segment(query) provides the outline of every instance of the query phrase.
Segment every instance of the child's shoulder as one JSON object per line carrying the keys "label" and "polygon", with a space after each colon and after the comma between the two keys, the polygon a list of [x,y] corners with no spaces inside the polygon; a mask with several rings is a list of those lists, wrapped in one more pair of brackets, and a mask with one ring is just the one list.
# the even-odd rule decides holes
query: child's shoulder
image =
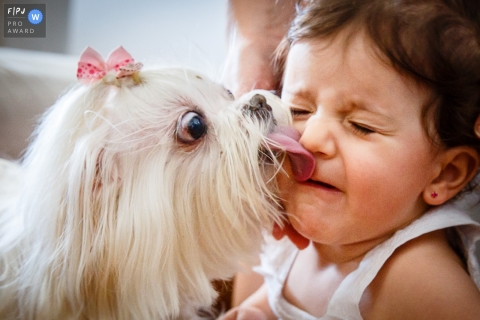
{"label": "child's shoulder", "polygon": [[449,245],[444,231],[440,230],[423,235],[410,241],[398,248],[385,264],[362,297],[361,310],[366,319],[478,319],[480,315],[480,292],[468,274],[461,260]]}

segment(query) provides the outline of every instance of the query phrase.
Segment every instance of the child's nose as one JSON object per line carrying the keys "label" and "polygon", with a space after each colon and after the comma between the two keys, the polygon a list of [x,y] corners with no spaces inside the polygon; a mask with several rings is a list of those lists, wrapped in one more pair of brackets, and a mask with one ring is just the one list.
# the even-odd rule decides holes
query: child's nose
{"label": "child's nose", "polygon": [[302,131],[302,135],[299,142],[309,151],[314,154],[322,154],[320,155],[327,158],[335,156],[336,151],[336,147],[333,128],[334,123],[334,119],[329,119],[324,115],[317,113],[309,118],[306,122]]}

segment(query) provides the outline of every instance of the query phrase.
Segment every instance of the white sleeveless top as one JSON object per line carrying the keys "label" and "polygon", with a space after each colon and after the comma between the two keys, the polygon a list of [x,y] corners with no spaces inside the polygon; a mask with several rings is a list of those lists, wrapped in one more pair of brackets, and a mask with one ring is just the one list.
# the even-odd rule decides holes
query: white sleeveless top
{"label": "white sleeveless top", "polygon": [[[469,273],[480,290],[480,268],[475,253],[475,242],[480,239],[480,224],[474,221],[469,215],[465,213],[466,209],[464,203],[449,203],[428,212],[405,228],[396,232],[392,237],[367,253],[360,263],[357,269],[348,275],[341,283],[330,300],[325,315],[320,318],[316,318],[286,301],[282,293],[285,281],[297,254],[299,250],[286,237],[280,241],[268,240],[261,258],[261,266],[255,270],[263,275],[268,289],[268,296],[270,307],[279,319],[306,320],[331,320],[346,319],[351,320],[362,319],[359,308],[359,302],[364,292],[386,261],[396,249],[408,241],[430,232],[451,227],[456,227],[463,243]],[[480,206],[474,204],[474,208],[470,207],[470,211],[474,210],[478,213]]]}

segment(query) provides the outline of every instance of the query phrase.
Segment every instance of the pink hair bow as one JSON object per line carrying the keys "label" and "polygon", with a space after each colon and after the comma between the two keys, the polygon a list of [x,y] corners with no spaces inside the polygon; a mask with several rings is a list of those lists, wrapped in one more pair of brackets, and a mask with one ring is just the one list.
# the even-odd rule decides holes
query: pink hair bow
{"label": "pink hair bow", "polygon": [[77,77],[80,82],[88,84],[94,80],[98,80],[104,78],[109,72],[116,72],[116,80],[128,76],[134,75],[142,68],[143,64],[139,63],[135,64],[132,56],[121,46],[120,46],[109,54],[106,63],[98,52],[91,47],[87,47],[83,52],[78,63]]}

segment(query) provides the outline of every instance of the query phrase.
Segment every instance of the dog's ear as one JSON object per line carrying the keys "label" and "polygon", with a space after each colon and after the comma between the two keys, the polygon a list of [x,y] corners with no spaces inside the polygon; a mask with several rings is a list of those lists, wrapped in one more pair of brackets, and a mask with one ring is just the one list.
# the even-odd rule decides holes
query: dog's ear
{"label": "dog's ear", "polygon": [[96,163],[95,172],[93,180],[92,193],[94,193],[99,192],[99,191],[102,186],[102,180],[100,176],[100,172],[102,171],[103,164],[102,166],[102,158],[104,150],[103,148],[98,155]]}
{"label": "dog's ear", "polygon": [[[93,177],[90,183],[93,195],[97,195],[104,190],[101,189],[108,187],[118,189],[122,181],[119,172],[119,163],[118,156],[114,152],[108,151],[104,148],[101,148],[100,151],[96,152],[96,160],[89,165],[94,165],[94,169],[90,171],[93,173]],[[87,162],[89,160],[86,160],[86,166],[88,165]]]}
{"label": "dog's ear", "polygon": [[66,199],[67,215],[64,228],[75,251],[70,253],[71,266],[72,270],[76,270],[76,274],[81,274],[81,280],[79,288],[84,301],[90,301],[87,309],[96,308],[100,305],[114,305],[116,297],[110,294],[109,290],[118,290],[115,280],[117,268],[114,262],[115,258],[113,254],[118,204],[121,180],[118,174],[118,167],[117,154],[97,142],[78,144],[71,160],[70,176]]}
{"label": "dog's ear", "polygon": [[73,152],[68,162],[67,185],[65,202],[72,217],[74,216],[79,221],[90,224],[88,232],[97,232],[97,221],[104,218],[105,212],[116,206],[115,202],[117,199],[121,181],[119,177],[118,163],[116,153],[108,150],[104,145],[98,145],[98,141],[91,141],[95,139],[88,138],[77,143]]}
{"label": "dog's ear", "polygon": [[94,195],[100,192],[104,184],[109,185],[113,183],[120,183],[121,179],[118,173],[118,163],[114,155],[110,160],[106,159],[105,150],[106,149],[102,148],[97,156],[94,173],[92,187],[92,192]]}

